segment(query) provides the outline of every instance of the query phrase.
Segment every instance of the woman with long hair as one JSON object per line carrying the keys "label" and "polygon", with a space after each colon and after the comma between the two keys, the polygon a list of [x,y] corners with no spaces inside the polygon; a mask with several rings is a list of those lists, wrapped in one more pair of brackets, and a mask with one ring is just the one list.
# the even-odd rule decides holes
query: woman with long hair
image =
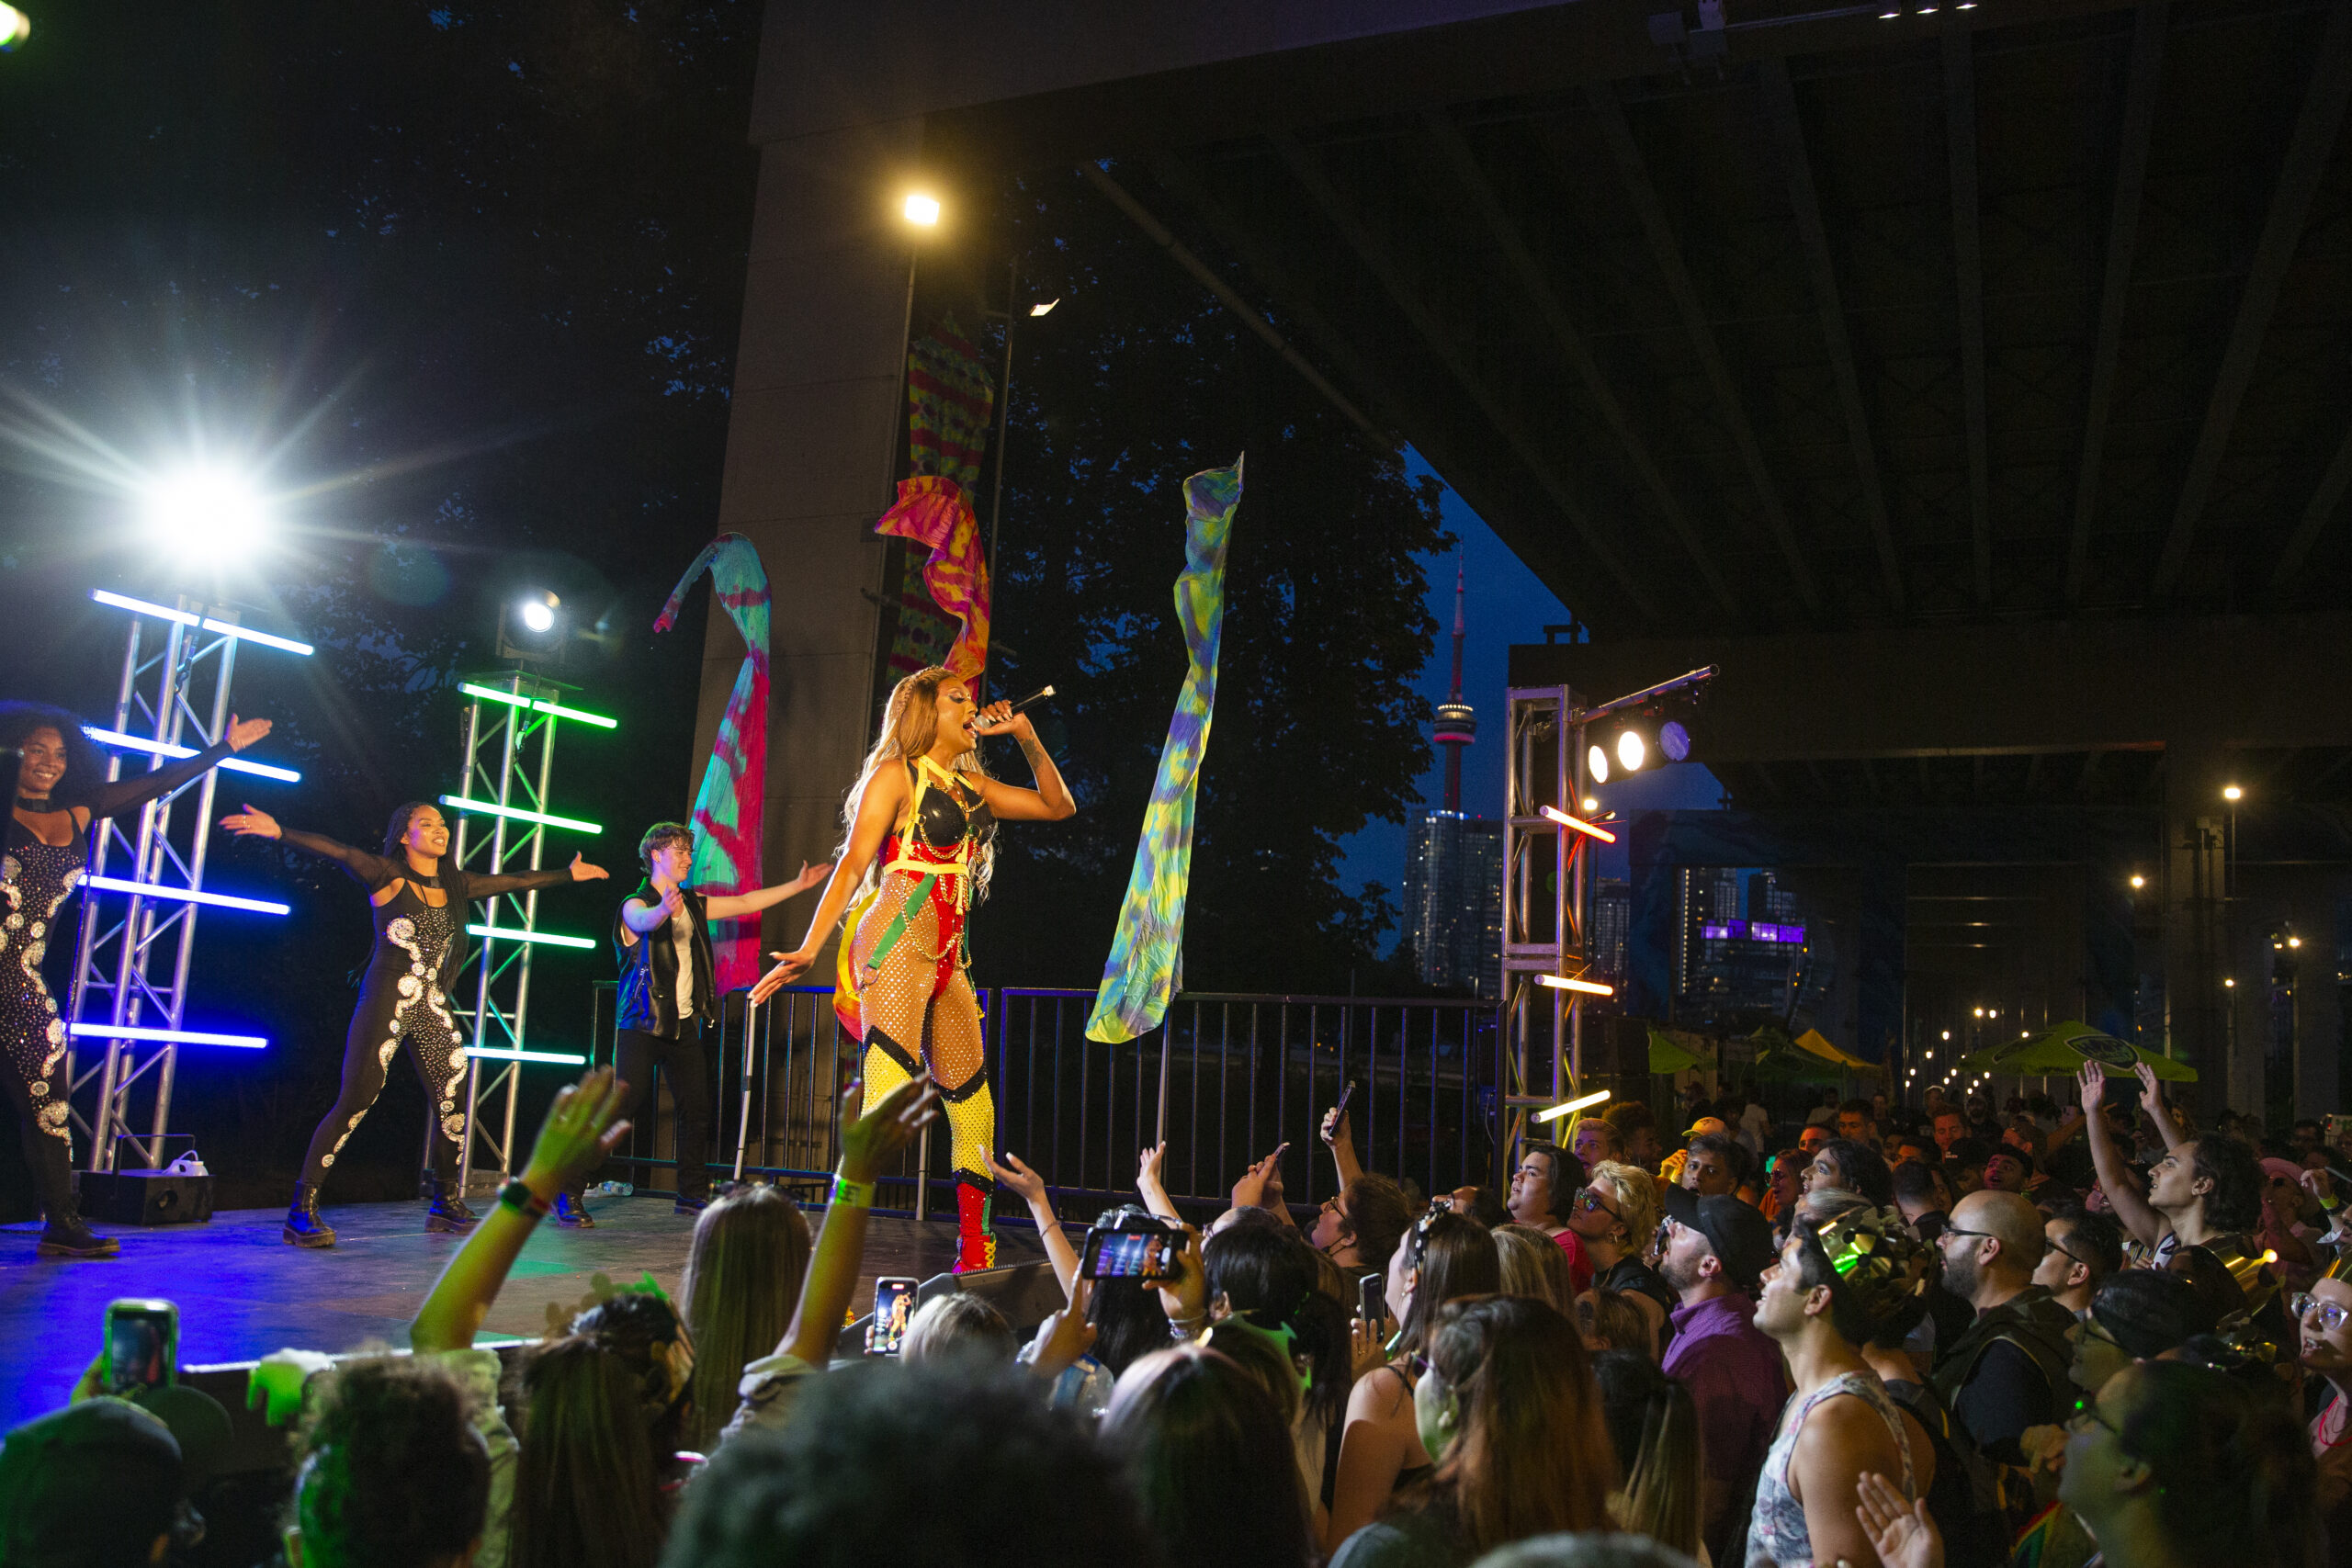
{"label": "woman with long hair", "polygon": [[284,1242],[305,1247],[332,1247],[336,1236],[318,1213],[318,1195],[328,1170],[384,1087],[390,1060],[404,1041],[426,1093],[435,1135],[431,1143],[435,1188],[427,1214],[427,1230],[463,1233],[480,1217],[463,1203],[458,1167],[468,1128],[462,1101],[468,1054],[446,1005],[446,987],[454,984],[467,947],[460,935],[470,906],[479,899],[605,877],[609,874],[576,854],[568,868],[492,874],[474,874],[447,860],[450,833],[438,809],[425,802],[406,802],[392,812],[380,854],[371,854],[322,835],[282,827],[271,815],[250,807],[222,818],[220,826],[240,837],[265,838],[338,863],[368,891],[378,938],[347,1031],[338,1100],[314,1131],[281,1235]]}
{"label": "woman with long hair", "polygon": [[1702,1455],[1696,1406],[1686,1388],[1637,1349],[1609,1348],[1592,1355],[1593,1367],[1621,1481],[1607,1503],[1613,1522],[1622,1529],[1648,1537],[1705,1564],[1709,1562],[1702,1539]]}
{"label": "woman with long hair", "polygon": [[37,1256],[98,1258],[119,1252],[118,1241],[94,1234],[79,1215],[72,1181],[71,1112],[67,1093],[55,1076],[68,1048],[67,1026],[40,972],[59,910],[83,880],[92,822],[134,809],[190,782],[270,733],[271,721],[232,719],[222,740],[197,755],[116,782],[105,777],[105,764],[73,714],[40,704],[0,703],[0,764],[15,773],[0,877],[0,1079],[17,1121],[23,1154],[33,1176],[45,1220]]}
{"label": "woman with long hair", "polygon": [[1166,1563],[1240,1568],[1303,1568],[1313,1560],[1305,1496],[1292,1460],[1291,1444],[1274,1400],[1249,1371],[1217,1351],[1190,1345],[1154,1352],[1133,1365],[1118,1381],[1102,1427],[1105,1444],[1123,1466]]}
{"label": "woman with long hair", "polygon": [[[880,731],[844,806],[845,834],[833,871],[800,948],[783,954],[752,991],[757,1004],[807,971],[847,910],[853,933],[842,953],[836,1010],[855,1006],[854,1026],[865,1043],[862,1079],[870,1100],[928,1068],[943,1097],[950,1126],[960,1226],[956,1271],[992,1266],[995,1248],[989,1213],[994,1122],[979,1012],[969,977],[966,926],[970,908],[986,892],[997,821],[1067,819],[1077,807],[1027,718],[1001,702],[981,711],[967,681],[935,666],[901,679],[888,700]],[[983,723],[987,733],[1010,735],[1020,746],[1036,780],[1035,790],[1008,786],[987,774],[977,748]]]}
{"label": "woman with long hair", "polygon": [[1330,1568],[1459,1568],[1510,1542],[1557,1532],[1608,1529],[1607,1497],[1617,1480],[1617,1466],[1589,1359],[1574,1327],[1550,1306],[1525,1298],[1490,1295],[1452,1302],[1436,1314],[1413,1403],[1422,1442],[1436,1461],[1427,1475],[1401,1492],[1385,1517],[1342,1543]]}
{"label": "woman with long hair", "polygon": [[1291,1418],[1290,1432],[1301,1480],[1320,1517],[1328,1459],[1336,1456],[1352,1379],[1349,1310],[1318,1288],[1320,1254],[1292,1229],[1238,1224],[1209,1236],[1201,1248],[1213,1316],[1219,1320],[1222,1337],[1250,1334],[1275,1345],[1292,1375],[1298,1397],[1285,1402]]}
{"label": "woman with long hair", "polygon": [[746,1363],[764,1356],[784,1338],[801,1292],[812,1250],[811,1232],[798,1206],[774,1186],[749,1186],[717,1200],[697,1217],[680,1293],[695,1353],[692,1394],[696,1416],[686,1446],[707,1453],[735,1411],[739,1381]]}
{"label": "woman with long hair", "polygon": [[654,1447],[640,1408],[639,1381],[621,1355],[592,1334],[572,1333],[544,1344],[533,1352],[521,1377],[526,1406],[512,1522],[509,1568],[654,1568],[662,1552],[667,1519]]}
{"label": "woman with long hair", "polygon": [[1447,1303],[1462,1296],[1498,1292],[1501,1288],[1500,1260],[1491,1234],[1476,1221],[1434,1206],[1417,1223],[1392,1256],[1385,1297],[1402,1323],[1387,1348],[1388,1360],[1358,1378],[1351,1390],[1323,1545],[1329,1551],[1377,1516],[1394,1494],[1426,1472],[1433,1461],[1423,1444],[1414,1412],[1414,1388],[1435,1320]]}
{"label": "woman with long hair", "polygon": [[1566,1315],[1574,1314],[1575,1303],[1573,1278],[1566,1254],[1547,1234],[1534,1227],[1513,1224],[1495,1227],[1491,1234],[1498,1249],[1502,1292],[1544,1301]]}

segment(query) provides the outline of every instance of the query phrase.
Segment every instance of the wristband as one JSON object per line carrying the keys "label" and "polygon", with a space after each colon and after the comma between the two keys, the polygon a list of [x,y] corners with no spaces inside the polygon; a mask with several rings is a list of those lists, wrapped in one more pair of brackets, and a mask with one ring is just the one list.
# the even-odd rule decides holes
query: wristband
{"label": "wristband", "polygon": [[499,1190],[498,1201],[502,1205],[535,1219],[545,1218],[550,1212],[551,1205],[548,1200],[541,1198],[520,1177],[504,1183]]}
{"label": "wristband", "polygon": [[1179,1341],[1186,1341],[1194,1337],[1207,1320],[1206,1313],[1189,1318],[1171,1316],[1168,1319],[1171,1339]]}
{"label": "wristband", "polygon": [[831,1201],[832,1204],[846,1208],[865,1210],[871,1209],[876,1192],[876,1184],[869,1182],[856,1182],[836,1173]]}

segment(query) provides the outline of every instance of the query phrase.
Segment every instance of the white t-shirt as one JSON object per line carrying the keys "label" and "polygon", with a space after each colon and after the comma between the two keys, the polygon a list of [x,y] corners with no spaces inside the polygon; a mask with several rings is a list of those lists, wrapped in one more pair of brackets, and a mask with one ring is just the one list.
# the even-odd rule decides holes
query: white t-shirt
{"label": "white t-shirt", "polygon": [[677,1017],[682,1026],[695,1016],[695,974],[692,919],[684,904],[668,922],[668,935],[673,946],[676,960],[675,996]]}

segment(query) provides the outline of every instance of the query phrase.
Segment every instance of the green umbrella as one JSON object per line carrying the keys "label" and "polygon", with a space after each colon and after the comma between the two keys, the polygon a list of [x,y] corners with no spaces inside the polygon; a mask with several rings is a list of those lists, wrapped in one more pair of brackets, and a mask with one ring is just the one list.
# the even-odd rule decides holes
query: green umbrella
{"label": "green umbrella", "polygon": [[1673,1041],[1657,1028],[1648,1030],[1648,1071],[1655,1075],[1669,1075],[1687,1069],[1703,1066],[1702,1058]]}
{"label": "green umbrella", "polygon": [[1793,1046],[1769,1049],[1758,1055],[1751,1069],[1753,1077],[1760,1080],[1824,1083],[1838,1083],[1843,1080],[1845,1070],[1832,1062]]}
{"label": "green umbrella", "polygon": [[2078,1021],[2067,1021],[2038,1036],[2010,1043],[1981,1049],[1960,1059],[1959,1066],[1966,1071],[1980,1073],[1995,1072],[2012,1077],[2075,1076],[2086,1061],[2098,1061],[2109,1077],[2131,1077],[2137,1063],[2147,1063],[2161,1080],[2196,1082],[2199,1074],[2190,1066],[2098,1031]]}

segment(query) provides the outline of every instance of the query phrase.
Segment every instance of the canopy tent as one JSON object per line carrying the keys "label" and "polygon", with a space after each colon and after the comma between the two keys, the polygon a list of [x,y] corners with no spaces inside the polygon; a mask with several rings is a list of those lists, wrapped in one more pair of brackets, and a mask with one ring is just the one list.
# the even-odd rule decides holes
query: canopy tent
{"label": "canopy tent", "polygon": [[1704,1059],[1676,1042],[1657,1028],[1648,1030],[1648,1071],[1654,1075],[1669,1075],[1688,1069],[1703,1067]]}
{"label": "canopy tent", "polygon": [[2066,1021],[2038,1036],[1976,1051],[1960,1058],[1959,1066],[1973,1073],[1996,1073],[2015,1077],[2075,1076],[2086,1061],[2097,1061],[2109,1077],[2131,1077],[2137,1064],[2147,1063],[2161,1080],[2196,1082],[2196,1070],[2176,1060],[2153,1053],[2095,1029],[2079,1021]]}
{"label": "canopy tent", "polygon": [[1883,1071],[1881,1065],[1861,1059],[1838,1048],[1816,1030],[1809,1029],[1792,1042],[1796,1048],[1850,1071],[1860,1073],[1877,1073]]}
{"label": "canopy tent", "polygon": [[1781,1082],[1838,1083],[1845,1077],[1846,1069],[1812,1053],[1788,1044],[1760,1051],[1750,1071],[1758,1080]]}

